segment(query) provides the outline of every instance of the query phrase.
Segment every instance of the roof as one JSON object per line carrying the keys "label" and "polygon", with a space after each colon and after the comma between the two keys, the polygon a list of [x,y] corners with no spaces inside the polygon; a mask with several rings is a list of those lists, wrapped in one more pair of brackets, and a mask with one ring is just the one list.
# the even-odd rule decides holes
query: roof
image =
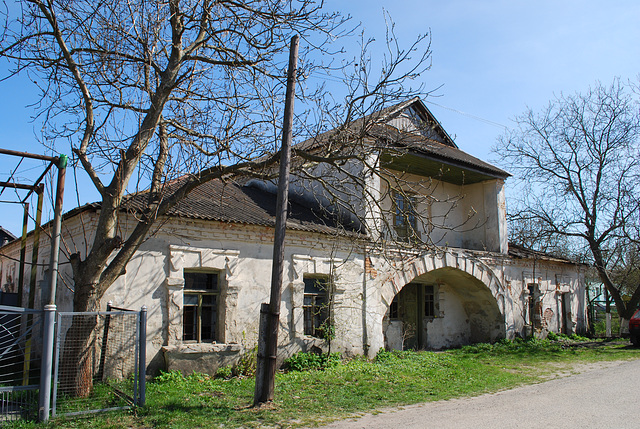
{"label": "roof", "polygon": [[373,127],[369,133],[377,138],[383,138],[400,145],[410,150],[414,154],[421,155],[433,161],[440,161],[449,165],[453,165],[467,169],[476,171],[500,178],[506,178],[511,175],[503,170],[477,158],[455,147],[430,139],[414,134],[404,133],[392,127],[382,125]]}
{"label": "roof", "polygon": [[[464,170],[467,174],[466,183],[474,182],[471,174],[475,174],[475,181],[484,180],[488,177],[508,177],[509,173],[461,151],[420,99],[415,97],[393,105],[351,123],[346,135],[340,135],[341,139],[358,136],[357,132],[351,132],[371,120],[375,124],[367,129],[367,135],[390,144],[407,149],[413,155],[401,161],[394,160],[396,166],[404,162],[414,162],[438,168],[444,163]],[[275,226],[276,200],[275,189],[262,182],[236,177],[231,180],[213,180],[198,186],[166,214],[175,217],[268,226]],[[315,201],[304,200],[290,192],[287,229],[334,234],[338,232],[350,234],[365,234],[365,228],[352,215],[330,212]],[[402,131],[387,124],[404,113],[409,109],[418,116],[421,122],[429,126],[429,135],[415,132]],[[319,150],[336,135],[345,131],[333,129],[296,146],[306,150]],[[144,191],[128,196],[123,204],[124,210],[141,212],[146,205],[148,193]],[[99,210],[100,203],[90,203],[72,210],[64,215],[65,219],[87,210]],[[164,185],[171,187],[178,186],[180,178]]]}
{"label": "roof", "polygon": [[11,233],[11,232],[0,226],[0,247],[4,246],[7,243],[14,241],[17,237]]}
{"label": "roof", "polygon": [[0,226],[0,237],[5,238],[9,241],[15,240],[17,237],[9,231],[6,229]]}
{"label": "roof", "polygon": [[[506,179],[510,173],[477,158],[459,149],[459,148],[418,96],[396,104],[354,121],[344,129],[333,129],[301,143],[294,147],[309,151],[320,150],[335,138],[345,142],[357,138],[370,137],[398,150],[383,160],[405,171],[412,172],[412,165],[431,163],[429,168],[422,168],[422,172],[428,175],[430,171],[435,175],[440,173],[442,164],[465,170],[467,178],[449,180],[455,183],[471,183],[494,178]],[[393,120],[401,116],[404,112],[411,112],[418,116],[425,133],[404,131],[390,125]],[[421,173],[414,168],[414,173]],[[442,177],[446,180],[452,178]],[[404,159],[399,158],[404,154]]]}
{"label": "roof", "polygon": [[559,256],[544,252],[531,249],[512,243],[508,243],[508,255],[513,258],[518,259],[534,259],[551,261],[574,264],[581,264],[565,257]]}
{"label": "roof", "polygon": [[[239,178],[233,181],[217,179],[205,183],[197,187],[168,212],[168,216],[182,218],[208,220],[275,227],[275,220],[277,197],[275,193],[275,188],[258,181],[253,181]],[[295,195],[290,194],[288,208],[287,229],[324,233],[335,233],[339,229],[345,233],[356,234],[364,230],[357,221],[345,222],[335,214],[329,212],[314,202],[297,200]],[[140,210],[146,205],[147,194],[143,192],[131,196],[126,203],[127,209],[135,211]]]}

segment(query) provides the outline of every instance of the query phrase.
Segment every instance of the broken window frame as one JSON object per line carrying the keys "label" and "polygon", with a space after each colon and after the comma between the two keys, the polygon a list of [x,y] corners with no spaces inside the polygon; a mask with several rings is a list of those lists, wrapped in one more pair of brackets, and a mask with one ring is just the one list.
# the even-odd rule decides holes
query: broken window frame
{"label": "broken window frame", "polygon": [[[198,343],[215,342],[217,338],[220,292],[220,276],[218,271],[184,270],[183,275],[185,282],[183,293],[183,311],[182,320],[183,328],[182,341],[186,343],[193,342]],[[195,298],[197,302],[188,304],[188,297]],[[204,282],[196,283],[198,277],[205,277]],[[211,322],[207,330],[207,327],[206,321]],[[208,309],[210,316],[205,315]],[[190,318],[194,320],[187,320]]]}

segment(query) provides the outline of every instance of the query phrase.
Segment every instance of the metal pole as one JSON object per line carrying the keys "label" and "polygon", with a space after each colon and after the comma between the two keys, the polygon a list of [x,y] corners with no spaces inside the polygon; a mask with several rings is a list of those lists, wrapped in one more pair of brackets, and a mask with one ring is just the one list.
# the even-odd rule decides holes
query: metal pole
{"label": "metal pole", "polygon": [[137,405],[141,407],[145,405],[146,399],[146,357],[147,317],[147,306],[142,306],[140,313],[140,317],[139,360],[139,397]]}
{"label": "metal pole", "polygon": [[264,330],[266,338],[266,356],[261,357],[265,359],[264,374],[256,374],[256,379],[264,376],[264,381],[261,386],[257,381],[256,385],[261,387],[260,391],[256,390],[254,394],[254,405],[273,400],[274,384],[276,368],[277,344],[282,283],[284,267],[284,243],[286,228],[288,197],[290,158],[290,152],[292,137],[293,109],[295,93],[295,82],[297,67],[299,36],[294,34],[291,41],[284,116],[281,156],[277,199],[271,289],[267,329]]}
{"label": "metal pole", "polygon": [[18,307],[22,307],[23,303],[24,279],[24,275],[26,252],[26,248],[28,228],[29,208],[29,203],[24,203],[23,227],[21,241],[21,246],[19,263],[18,284]]}
{"label": "metal pole", "polygon": [[46,160],[47,161],[55,162],[58,160],[54,157],[43,155],[30,153],[6,149],[0,149],[0,154],[12,155],[34,159]]}
{"label": "metal pole", "polygon": [[53,360],[54,333],[56,305],[55,304],[60,240],[62,215],[62,207],[67,159],[66,155],[62,155],[57,159],[58,175],[51,247],[50,262],[49,266],[50,284],[49,304],[44,307],[43,346],[41,368],[39,404],[39,421],[48,421],[50,412],[51,388],[51,383]]}
{"label": "metal pole", "polygon": [[39,185],[36,191],[37,195],[37,202],[35,223],[35,227],[33,233],[33,237],[32,254],[30,275],[29,294],[29,308],[35,308],[35,295],[37,275],[37,265],[39,253],[40,233],[42,216],[44,193],[44,185]]}
{"label": "metal pole", "polygon": [[[38,198],[36,212],[35,227],[33,235],[32,254],[30,273],[28,299],[28,304],[29,308],[35,309],[35,295],[37,271],[37,263],[39,251],[40,232],[44,191],[44,188],[41,184],[36,190]],[[30,376],[32,344],[32,335],[28,334],[27,340],[25,344],[23,375],[23,385],[30,385]],[[33,315],[28,313],[27,318],[27,332],[29,332],[32,325]]]}
{"label": "metal pole", "polygon": [[[99,365],[97,374],[95,375],[96,380],[103,381],[104,375],[104,370],[106,358],[107,349],[109,333],[111,315],[107,314],[105,317],[104,329],[103,330],[103,335]],[[112,311],[112,301],[107,301],[106,312],[109,313]]]}
{"label": "metal pole", "polygon": [[61,229],[62,215],[62,206],[64,194],[64,187],[66,172],[66,168],[68,159],[66,155],[61,155],[58,160],[58,175],[54,213],[51,250],[49,267],[50,277],[50,285],[49,304],[55,304],[56,300],[56,292],[58,272],[58,265]]}
{"label": "metal pole", "polygon": [[40,379],[39,406],[38,417],[40,421],[46,421],[49,419],[51,394],[51,383],[53,358],[54,332],[56,308],[54,304],[45,305],[43,319],[43,338],[42,361]]}

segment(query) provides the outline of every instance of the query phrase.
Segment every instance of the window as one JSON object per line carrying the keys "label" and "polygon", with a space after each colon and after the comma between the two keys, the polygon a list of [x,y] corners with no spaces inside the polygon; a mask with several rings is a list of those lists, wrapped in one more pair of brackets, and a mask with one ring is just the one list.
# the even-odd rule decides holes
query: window
{"label": "window", "polygon": [[218,274],[209,272],[194,272],[184,271],[184,276],[185,284],[184,288],[183,329],[183,341],[207,342],[216,340],[216,324],[218,312],[217,309],[219,294]]}
{"label": "window", "polygon": [[389,318],[392,320],[399,319],[399,305],[398,294],[396,294],[392,301],[390,305],[389,312]]}
{"label": "window", "polygon": [[436,317],[436,304],[434,286],[432,285],[424,285],[424,317]]}
{"label": "window", "polygon": [[406,195],[402,193],[394,193],[394,214],[393,225],[399,239],[408,239],[417,235],[417,224],[416,201],[414,197]]}
{"label": "window", "polygon": [[327,278],[304,278],[304,300],[303,304],[304,316],[304,334],[319,337],[323,334],[321,328],[327,321],[329,316],[329,297],[328,293],[329,285]]}

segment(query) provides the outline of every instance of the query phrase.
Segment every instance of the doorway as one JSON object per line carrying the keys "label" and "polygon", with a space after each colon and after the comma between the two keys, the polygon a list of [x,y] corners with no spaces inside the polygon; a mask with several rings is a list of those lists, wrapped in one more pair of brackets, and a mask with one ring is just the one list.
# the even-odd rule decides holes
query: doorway
{"label": "doorway", "polygon": [[409,283],[396,295],[391,305],[389,312],[391,322],[401,322],[402,348],[406,350],[412,349],[417,350],[427,348],[427,323],[432,320],[436,313],[437,301],[435,295],[435,286],[418,283]]}

